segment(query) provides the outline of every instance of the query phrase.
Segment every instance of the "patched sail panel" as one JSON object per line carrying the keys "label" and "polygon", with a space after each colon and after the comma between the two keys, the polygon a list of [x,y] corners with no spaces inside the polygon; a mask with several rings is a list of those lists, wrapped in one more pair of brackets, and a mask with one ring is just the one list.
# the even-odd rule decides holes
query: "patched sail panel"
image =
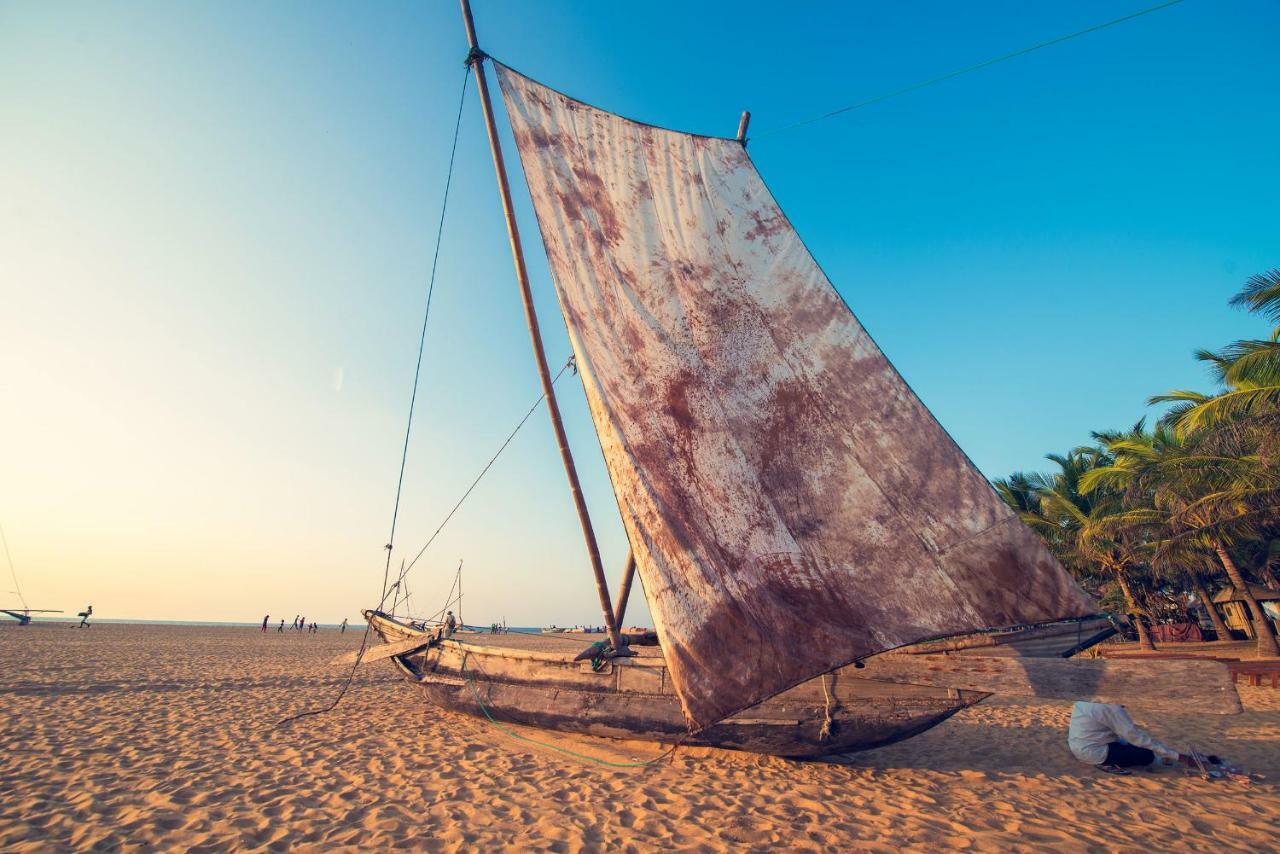
{"label": "patched sail panel", "polygon": [[495,64],[589,404],[674,685],[692,726],[702,727],[860,656],[940,635],[1093,614],[1096,607],[998,497],[877,348],[813,260],[737,141],[684,134],[636,123],[586,105]]}

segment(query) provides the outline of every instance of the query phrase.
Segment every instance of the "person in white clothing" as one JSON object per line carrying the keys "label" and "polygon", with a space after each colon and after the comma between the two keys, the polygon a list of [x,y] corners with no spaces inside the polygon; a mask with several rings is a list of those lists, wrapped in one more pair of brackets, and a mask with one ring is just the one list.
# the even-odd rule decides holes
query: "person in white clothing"
{"label": "person in white clothing", "polygon": [[[1194,761],[1190,757],[1161,743],[1139,728],[1122,705],[1079,701],[1073,707],[1068,736],[1068,744],[1074,756],[1082,762],[1108,769],[1149,766],[1158,757],[1171,762],[1176,761],[1189,765]],[[1212,763],[1217,757],[1208,757]]]}

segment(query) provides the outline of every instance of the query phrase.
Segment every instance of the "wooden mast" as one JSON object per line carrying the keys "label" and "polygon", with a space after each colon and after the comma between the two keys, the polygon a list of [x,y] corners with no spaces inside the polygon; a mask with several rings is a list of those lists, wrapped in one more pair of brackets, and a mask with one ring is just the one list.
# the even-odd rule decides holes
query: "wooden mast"
{"label": "wooden mast", "polygon": [[520,292],[542,387],[560,453],[581,526],[596,584],[605,623],[613,649],[620,652],[622,648],[597,542],[561,417],[544,350],[540,329],[535,310],[506,170],[483,64],[486,56],[479,48],[469,0],[460,0],[470,51],[468,61],[475,65],[475,75],[494,164]]}
{"label": "wooden mast", "polygon": [[751,115],[750,111],[743,111],[741,116],[736,138],[745,148],[747,141],[747,131],[749,126]]}
{"label": "wooden mast", "polygon": [[633,550],[629,550],[620,587],[617,596],[617,601],[614,612],[614,622],[620,632],[624,626],[624,620],[633,579],[635,574],[636,564]]}

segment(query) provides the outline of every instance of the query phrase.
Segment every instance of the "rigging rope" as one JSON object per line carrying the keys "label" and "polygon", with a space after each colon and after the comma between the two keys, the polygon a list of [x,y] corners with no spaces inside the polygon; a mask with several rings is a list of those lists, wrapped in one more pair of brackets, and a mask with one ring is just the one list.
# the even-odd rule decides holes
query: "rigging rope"
{"label": "rigging rope", "polygon": [[[436,277],[444,224],[451,185],[470,70],[469,65],[464,72],[441,207],[422,327],[400,464],[388,542],[385,547],[387,553],[382,590],[378,608],[383,609],[389,592],[387,585],[405,473],[408,449],[425,344],[425,338]],[[340,690],[330,704],[322,709],[308,710],[283,719],[274,725],[273,730],[304,717],[327,713],[338,706],[351,684],[367,649],[371,627],[366,623],[357,657]]]}
{"label": "rigging rope", "polygon": [[[545,391],[532,404],[516,426],[443,520],[414,559],[403,569],[395,584],[389,588],[384,584],[383,592],[376,610],[381,612],[391,592],[398,589],[408,571],[426,551],[499,458],[545,398]],[[349,688],[368,648],[371,624],[367,622],[355,661],[336,697],[327,707],[304,711],[279,720],[271,729],[277,729],[302,718],[324,714],[336,708]],[[551,381],[553,386],[575,362],[571,355],[564,365]]]}
{"label": "rigging rope", "polygon": [[[467,499],[475,488],[533,414],[545,398],[545,393],[537,398],[497,451],[480,472],[416,555],[400,573],[397,584],[402,580],[423,555]],[[575,365],[575,357],[571,355],[550,382],[553,387],[567,370]]]}
{"label": "rigging rope", "polygon": [[1170,0],[1145,9],[997,57],[860,102],[753,136],[753,141],[795,129],[903,95],[1006,61],[1141,17],[1180,4],[1184,0]]}
{"label": "rigging rope", "polygon": [[29,606],[21,590],[16,573],[16,569],[12,560],[2,526],[0,526],[0,544],[3,544],[3,548],[14,585],[15,591],[23,605],[23,610],[29,610]]}
{"label": "rigging rope", "polygon": [[408,451],[425,344],[425,340],[435,283],[445,220],[468,82],[470,75],[470,65],[464,69],[464,75],[450,153],[431,269],[410,402],[399,470],[389,537],[386,547],[387,555],[384,570],[383,593],[385,598],[387,580],[391,561]]}

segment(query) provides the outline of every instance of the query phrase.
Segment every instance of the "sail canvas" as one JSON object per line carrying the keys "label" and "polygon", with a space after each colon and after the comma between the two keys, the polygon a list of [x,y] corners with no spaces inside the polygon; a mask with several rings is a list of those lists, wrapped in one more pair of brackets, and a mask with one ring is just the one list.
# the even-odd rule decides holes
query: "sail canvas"
{"label": "sail canvas", "polygon": [[738,141],[681,133],[638,123],[577,101],[495,63],[560,303],[622,516],[676,691],[691,728],[701,728],[853,659],[931,637],[1090,615],[1098,609],[999,497],[879,350],[811,256]]}

